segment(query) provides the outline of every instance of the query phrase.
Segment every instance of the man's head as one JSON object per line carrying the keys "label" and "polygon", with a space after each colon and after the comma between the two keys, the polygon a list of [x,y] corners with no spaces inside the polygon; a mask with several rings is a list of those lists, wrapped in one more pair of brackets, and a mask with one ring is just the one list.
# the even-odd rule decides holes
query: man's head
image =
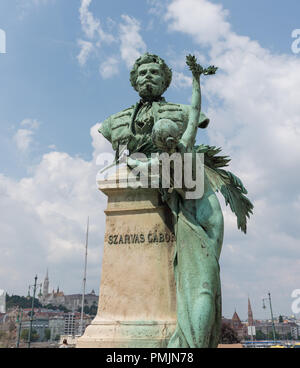
{"label": "man's head", "polygon": [[137,59],[130,74],[130,80],[132,85],[142,98],[147,99],[157,98],[161,96],[169,86],[171,82],[172,76],[172,72],[171,70],[160,57],[152,54],[146,53]]}

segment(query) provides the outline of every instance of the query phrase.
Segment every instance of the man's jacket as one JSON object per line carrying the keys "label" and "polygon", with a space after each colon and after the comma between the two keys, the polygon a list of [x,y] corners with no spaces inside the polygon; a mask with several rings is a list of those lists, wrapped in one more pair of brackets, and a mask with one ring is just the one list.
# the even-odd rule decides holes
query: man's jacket
{"label": "man's jacket", "polygon": [[[140,101],[137,104],[111,116],[104,121],[99,128],[99,132],[107,139],[111,142],[114,150],[117,150],[119,144],[126,144],[130,136],[135,135],[134,128],[134,123],[135,117],[140,106]],[[158,102],[152,102],[151,112],[154,119],[153,123],[161,119],[169,119],[175,122],[179,127],[182,133],[183,134],[187,126],[190,108],[189,105],[177,104],[167,102],[163,99]],[[206,128],[209,123],[209,119],[201,112],[199,119],[199,128]]]}

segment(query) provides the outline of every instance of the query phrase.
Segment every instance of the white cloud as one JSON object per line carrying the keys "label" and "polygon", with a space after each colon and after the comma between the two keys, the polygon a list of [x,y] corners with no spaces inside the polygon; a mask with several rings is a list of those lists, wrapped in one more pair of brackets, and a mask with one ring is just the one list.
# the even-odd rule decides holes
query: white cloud
{"label": "white cloud", "polygon": [[[146,46],[140,34],[141,27],[139,21],[133,17],[123,14],[121,17],[122,21],[119,23],[117,35],[105,32],[99,19],[94,16],[90,9],[93,0],[81,0],[81,4],[79,10],[81,24],[85,37],[87,37],[90,41],[78,40],[78,44],[80,47],[80,52],[77,57],[78,61],[81,66],[85,65],[91,53],[95,51],[95,54],[100,55],[99,51],[103,45],[103,43],[111,44],[113,42],[118,48],[117,52],[121,55],[116,57],[116,52],[108,56],[103,60],[101,55],[101,60],[99,68],[99,72],[103,79],[110,78],[119,73],[119,68],[120,60],[124,61],[127,67],[130,68],[136,59],[146,50]],[[112,33],[117,27],[118,23],[111,18],[107,18],[108,27]]]}
{"label": "white cloud", "polygon": [[26,129],[19,129],[15,135],[14,138],[14,140],[17,146],[18,150],[19,150],[22,152],[26,152],[30,146],[33,140],[33,131]]}
{"label": "white cloud", "polygon": [[124,60],[128,68],[132,67],[133,64],[138,57],[146,51],[146,45],[143,40],[140,34],[140,24],[138,20],[133,17],[126,15],[121,15],[123,21],[120,25],[120,38],[121,42],[120,49],[122,59]]}
{"label": "white cloud", "polygon": [[100,71],[101,76],[105,79],[111,78],[112,76],[117,75],[119,71],[118,67],[119,63],[119,60],[115,57],[109,57],[109,58],[100,64],[99,73]]}
{"label": "white cloud", "polygon": [[173,31],[178,31],[192,35],[196,41],[204,45],[210,45],[221,40],[230,30],[230,25],[226,20],[228,13],[227,11],[223,9],[222,5],[212,3],[206,0],[174,0],[170,2],[165,15],[166,21],[169,21],[169,29]]}
{"label": "white cloud", "polygon": [[25,119],[19,124],[22,126],[28,127],[29,129],[34,130],[38,129],[40,125],[40,122],[35,119]]}
{"label": "white cloud", "polygon": [[113,35],[104,31],[99,19],[95,18],[93,14],[89,9],[89,8],[93,0],[81,0],[81,5],[79,10],[81,25],[85,35],[90,39],[95,39],[102,42],[109,43],[113,42],[115,39]]}
{"label": "white cloud", "polygon": [[88,41],[86,41],[79,39],[78,41],[78,45],[79,45],[81,49],[79,54],[77,57],[78,61],[81,66],[84,66],[86,63],[88,58],[94,49],[94,47],[92,43]]}
{"label": "white cloud", "polygon": [[159,0],[147,0],[147,4],[150,6],[149,9],[149,13],[154,15],[157,16],[162,16],[165,11],[166,5],[166,4]]}
{"label": "white cloud", "polygon": [[[91,53],[102,46],[102,43],[106,43],[109,44],[117,40],[115,38],[111,33],[105,32],[103,28],[99,19],[95,18],[93,14],[89,9],[93,0],[81,0],[81,4],[79,10],[81,26],[85,36],[90,40],[88,41],[80,39],[77,42],[80,48],[80,52],[77,58],[80,65],[83,66],[86,64],[87,60]],[[111,20],[109,23],[111,24]]]}
{"label": "white cloud", "polygon": [[100,22],[99,20],[94,18],[93,14],[89,11],[89,7],[92,1],[93,0],[82,0],[81,3],[80,9],[79,9],[81,25],[84,32],[87,37],[91,39],[94,38],[96,33],[99,33],[100,26]]}
{"label": "white cloud", "polygon": [[96,19],[95,19],[93,15],[88,9],[92,1],[93,0],[82,0],[80,8],[79,7],[80,20],[82,27],[83,30],[87,37],[92,38],[93,38],[95,34],[100,26],[100,22]]}
{"label": "white cloud", "polygon": [[74,157],[62,152],[52,152],[44,154],[39,164],[34,167],[30,176],[17,180],[12,179],[0,174],[0,200],[1,204],[0,223],[0,230],[2,235],[0,241],[1,254],[0,261],[0,284],[9,292],[13,291],[24,295],[28,286],[34,276],[38,272],[40,282],[48,266],[52,270],[51,277],[53,282],[59,283],[59,275],[63,280],[63,287],[65,292],[76,292],[81,287],[87,215],[90,217],[90,226],[88,260],[88,287],[97,288],[99,284],[101,261],[101,245],[103,244],[106,198],[97,188],[96,181],[96,176],[99,169],[96,164],[97,155],[104,152],[111,152],[111,145],[98,133],[99,123],[91,128],[92,144],[95,150],[92,161],[86,161],[78,157]]}
{"label": "white cloud", "polygon": [[17,148],[21,153],[25,153],[30,149],[33,142],[33,137],[35,133],[35,131],[39,128],[40,124],[37,120],[29,119],[25,119],[19,124],[23,127],[26,127],[27,129],[22,128],[18,129],[18,130],[14,136],[13,139],[16,144]]}
{"label": "white cloud", "polygon": [[180,72],[175,71],[173,72],[172,81],[172,87],[174,87],[178,89],[189,87],[193,86],[192,85],[192,77],[186,75]]}
{"label": "white cloud", "polygon": [[[89,39],[89,41],[81,40],[77,40],[80,47],[80,52],[77,58],[80,65],[83,66],[86,64],[88,58],[94,50],[96,55],[102,55],[98,52],[105,43],[111,44],[113,42],[118,49],[117,52],[110,50],[105,60],[101,60],[99,68],[99,72],[103,79],[108,79],[118,74],[120,61],[124,61],[127,67],[130,68],[139,56],[146,51],[146,46],[140,33],[141,29],[141,26],[139,21],[133,17],[125,14],[121,15],[121,22],[119,22],[119,27],[117,22],[110,18],[107,19],[108,27],[112,33],[116,27],[118,31],[115,36],[114,34],[105,32],[99,19],[94,16],[90,9],[93,0],[81,0],[81,5],[79,9],[81,25],[85,36]],[[120,55],[115,56],[118,52]]]}
{"label": "white cloud", "polygon": [[300,106],[298,102],[300,98],[300,60],[292,55],[281,55],[272,53],[247,37],[236,34],[227,20],[228,12],[220,5],[214,4],[206,0],[173,0],[169,4],[165,18],[171,31],[188,35],[201,47],[208,47],[209,63],[220,66],[216,76],[203,78],[203,93],[209,101],[208,115],[212,122],[207,130],[211,145],[222,146],[224,154],[230,155],[232,159],[229,169],[241,177],[249,192],[249,198],[255,203],[254,214],[249,223],[247,236],[239,235],[233,216],[228,214],[228,207],[225,212],[225,237],[221,263],[223,279],[223,289],[227,307],[234,309],[234,303],[241,303],[241,298],[247,298],[247,292],[258,297],[268,289],[282,295],[280,307],[285,311],[290,311],[290,292],[295,288],[299,277],[299,266],[300,250],[298,246],[300,233],[300,210],[295,201],[300,196],[298,167],[300,160],[300,130],[299,126]]}
{"label": "white cloud", "polygon": [[93,162],[97,162],[97,158],[99,154],[106,153],[113,153],[112,147],[110,142],[104,138],[102,134],[99,134],[98,130],[100,126],[101,122],[99,122],[92,127],[90,131],[90,134],[92,138],[93,156]]}

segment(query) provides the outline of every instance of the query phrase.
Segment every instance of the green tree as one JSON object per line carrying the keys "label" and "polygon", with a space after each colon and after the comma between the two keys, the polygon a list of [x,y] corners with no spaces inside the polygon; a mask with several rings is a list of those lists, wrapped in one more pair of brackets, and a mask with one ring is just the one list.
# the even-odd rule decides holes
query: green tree
{"label": "green tree", "polygon": [[228,323],[222,323],[221,330],[221,343],[224,344],[232,344],[239,343],[240,341],[236,332]]}
{"label": "green tree", "polygon": [[63,305],[59,305],[58,308],[59,310],[65,312],[66,313],[70,312],[70,310],[64,306]]}
{"label": "green tree", "polygon": [[47,304],[47,305],[43,307],[46,309],[57,310],[62,311],[66,313],[70,312],[70,310],[69,309],[62,305],[56,306],[51,304]]}
{"label": "green tree", "polygon": [[[97,305],[91,305],[93,306],[88,307],[90,306],[84,306],[83,312],[87,315],[95,316],[97,313]],[[77,312],[81,312],[81,307],[78,307]]]}
{"label": "green tree", "polygon": [[21,331],[21,335],[20,336],[23,341],[28,341],[28,337],[29,331],[28,329],[24,329]]}
{"label": "green tree", "polygon": [[95,316],[97,313],[98,308],[96,304],[93,304],[90,308],[90,315]]}
{"label": "green tree", "polygon": [[58,308],[58,307],[51,304],[47,304],[47,305],[43,307],[46,309],[57,310]]}
{"label": "green tree", "polygon": [[[31,308],[32,304],[32,299],[31,297],[29,298],[22,296],[14,295],[8,296],[10,295],[6,294],[6,305],[8,309],[11,308],[16,307],[27,308]],[[42,306],[36,297],[34,300],[34,306],[35,308],[39,308],[42,307]]]}
{"label": "green tree", "polygon": [[[87,304],[85,307],[84,305],[83,312],[88,315],[90,314],[90,308]],[[77,310],[77,312],[81,312],[81,307],[78,307]]]}
{"label": "green tree", "polygon": [[266,334],[265,334],[260,330],[256,330],[256,340],[266,340]]}
{"label": "green tree", "polygon": [[265,334],[260,330],[256,330],[256,340],[265,340],[267,339],[267,335]]}
{"label": "green tree", "polygon": [[46,328],[44,332],[44,337],[45,341],[49,341],[51,336],[51,330],[48,328]]}
{"label": "green tree", "polygon": [[[23,329],[21,332],[21,339],[26,342],[28,341],[29,334],[29,330],[27,329]],[[33,328],[31,335],[31,341],[34,342],[38,340],[39,338],[39,336],[36,330],[34,329]]]}
{"label": "green tree", "polygon": [[279,323],[283,323],[283,316],[281,314],[279,317]]}

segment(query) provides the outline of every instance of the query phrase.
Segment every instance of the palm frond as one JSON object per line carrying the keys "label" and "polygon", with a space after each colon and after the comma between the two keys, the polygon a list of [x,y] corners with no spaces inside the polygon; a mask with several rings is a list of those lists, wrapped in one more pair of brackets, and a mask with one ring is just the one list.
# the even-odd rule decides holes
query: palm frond
{"label": "palm frond", "polygon": [[220,150],[222,149],[214,147],[201,145],[196,147],[196,152],[204,153],[205,172],[212,187],[215,192],[219,191],[224,197],[226,205],[229,205],[232,211],[236,215],[238,228],[245,233],[247,232],[247,218],[250,218],[250,214],[253,214],[253,205],[249,199],[245,195],[248,193],[241,180],[237,176],[230,172],[219,168],[228,166],[230,159],[226,156],[215,156],[222,151]]}

